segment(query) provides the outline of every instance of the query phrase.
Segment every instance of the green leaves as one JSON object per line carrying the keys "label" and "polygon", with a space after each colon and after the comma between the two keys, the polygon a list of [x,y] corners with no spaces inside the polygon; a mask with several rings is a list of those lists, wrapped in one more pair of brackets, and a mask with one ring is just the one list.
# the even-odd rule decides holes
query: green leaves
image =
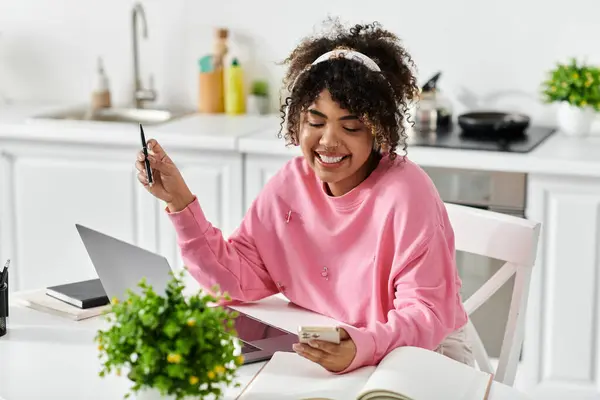
{"label": "green leaves", "polygon": [[165,395],[171,395],[178,399],[188,396],[202,397],[212,395],[218,398],[220,394],[220,386],[233,384],[236,369],[242,364],[242,358],[234,356],[236,340],[233,320],[237,315],[217,306],[209,306],[227,298],[214,287],[211,294],[198,293],[186,299],[183,295],[184,286],[182,278],[184,273],[180,272],[169,282],[165,296],[160,296],[142,279],[139,284],[141,294],[128,291],[126,299],[112,299],[112,314],[106,316],[111,326],[106,330],[97,332],[96,337],[102,368],[98,375],[105,376],[113,372],[119,374],[122,370],[134,383],[129,394],[144,388],[155,388]]}
{"label": "green leaves", "polygon": [[163,329],[163,331],[167,337],[171,339],[175,337],[175,335],[179,332],[181,328],[179,324],[179,321],[175,320],[170,320],[168,321],[167,321]]}
{"label": "green leaves", "polygon": [[583,108],[589,106],[600,112],[600,69],[595,66],[589,66],[578,62],[573,57],[568,64],[564,64],[558,63],[555,68],[549,72],[548,77],[542,84],[542,96],[546,102],[560,102],[565,101],[572,105]]}
{"label": "green leaves", "polygon": [[191,341],[180,338],[181,339],[177,339],[175,343],[176,343],[175,350],[178,354],[189,355],[190,351],[193,347],[195,344]]}
{"label": "green leaves", "polygon": [[251,91],[252,94],[257,96],[261,96],[265,97],[268,96],[268,90],[269,92],[268,84],[266,81],[262,80],[257,80],[252,82]]}

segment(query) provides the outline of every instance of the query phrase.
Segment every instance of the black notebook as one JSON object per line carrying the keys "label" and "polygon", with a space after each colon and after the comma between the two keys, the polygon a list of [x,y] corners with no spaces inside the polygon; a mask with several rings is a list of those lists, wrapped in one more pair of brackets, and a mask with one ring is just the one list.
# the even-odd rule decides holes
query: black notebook
{"label": "black notebook", "polygon": [[109,300],[99,279],[94,279],[83,281],[49,287],[46,290],[46,294],[52,297],[80,308],[84,309],[102,306],[108,304]]}

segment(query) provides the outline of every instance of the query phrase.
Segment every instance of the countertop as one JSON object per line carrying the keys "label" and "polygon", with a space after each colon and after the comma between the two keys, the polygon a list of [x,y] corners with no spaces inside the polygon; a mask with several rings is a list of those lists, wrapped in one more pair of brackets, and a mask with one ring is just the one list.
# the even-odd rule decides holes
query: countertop
{"label": "countertop", "polygon": [[[12,105],[0,107],[0,139],[8,139],[94,144],[108,144],[140,146],[139,128],[136,124],[130,123],[66,120],[59,120],[37,117],[76,107],[72,105],[30,105]],[[247,115],[239,116],[190,114],[168,122],[157,125],[143,125],[146,139],[155,138],[163,144],[173,147],[182,147],[188,149],[237,151],[237,141],[239,137],[267,129],[272,121],[269,117]]]}
{"label": "countertop", "polygon": [[[462,168],[468,169],[549,174],[600,178],[600,136],[591,136],[583,138],[569,137],[558,131],[529,153],[514,153],[434,148],[408,145],[408,157],[418,164],[429,167]],[[284,140],[277,137],[280,121],[279,115],[257,116],[238,116],[190,114],[167,123],[144,127],[147,139],[154,137],[166,145],[194,150],[237,151],[250,154],[291,157],[301,154],[298,147],[286,146]],[[40,119],[35,116],[66,109],[69,105],[11,105],[0,107],[0,139],[5,139],[77,143],[139,146],[139,133],[137,125],[123,123]]]}
{"label": "countertop", "polygon": [[[516,153],[485,151],[448,149],[417,146],[411,146],[409,141],[407,152],[407,157],[419,165],[431,167],[459,168],[481,170],[549,174],[600,178],[600,136],[578,137],[570,137],[558,131],[528,153]],[[288,156],[301,155],[298,147],[286,146],[284,139],[278,139],[279,119],[271,116],[272,122],[266,130],[240,137],[238,141],[238,149],[243,153]]]}

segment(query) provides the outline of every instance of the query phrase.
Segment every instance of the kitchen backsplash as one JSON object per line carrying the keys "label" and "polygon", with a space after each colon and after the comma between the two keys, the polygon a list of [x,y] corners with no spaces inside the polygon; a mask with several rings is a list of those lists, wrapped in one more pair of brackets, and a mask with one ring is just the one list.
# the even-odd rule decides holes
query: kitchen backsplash
{"label": "kitchen backsplash", "polygon": [[[453,100],[457,110],[487,105],[504,108],[518,108],[529,113],[535,121],[554,118],[549,108],[539,104],[537,93],[545,72],[557,61],[573,56],[585,58],[590,62],[600,62],[600,49],[597,45],[599,2],[592,0],[571,0],[566,7],[563,2],[538,0],[493,2],[476,0],[434,1],[389,1],[307,0],[289,3],[271,0],[203,2],[198,0],[143,0],[148,22],[148,38],[140,43],[141,71],[145,85],[152,73],[160,102],[195,107],[197,100],[197,59],[212,49],[214,28],[220,26],[230,28],[232,49],[245,67],[246,79],[267,78],[271,86],[272,104],[276,105],[283,68],[278,64],[302,36],[309,34],[329,15],[354,23],[377,20],[400,36],[413,56],[419,69],[419,78],[422,83],[438,70],[444,72],[439,86]],[[0,0],[0,103],[3,97],[18,101],[36,101],[87,102],[94,83],[97,57],[102,56],[110,81],[114,104],[130,100],[133,81],[131,15],[132,0]]]}

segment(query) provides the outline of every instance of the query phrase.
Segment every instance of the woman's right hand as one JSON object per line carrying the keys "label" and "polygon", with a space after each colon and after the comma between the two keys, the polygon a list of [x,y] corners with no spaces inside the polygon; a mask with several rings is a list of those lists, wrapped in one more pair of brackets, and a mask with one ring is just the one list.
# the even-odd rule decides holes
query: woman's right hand
{"label": "woman's right hand", "polygon": [[177,167],[155,139],[151,139],[147,141],[148,155],[148,159],[152,170],[153,182],[152,186],[149,185],[148,178],[145,167],[145,157],[142,150],[138,153],[135,165],[138,172],[138,179],[149,192],[157,198],[166,202],[169,211],[174,212],[180,211],[184,209],[194,200],[194,196],[189,189]]}

